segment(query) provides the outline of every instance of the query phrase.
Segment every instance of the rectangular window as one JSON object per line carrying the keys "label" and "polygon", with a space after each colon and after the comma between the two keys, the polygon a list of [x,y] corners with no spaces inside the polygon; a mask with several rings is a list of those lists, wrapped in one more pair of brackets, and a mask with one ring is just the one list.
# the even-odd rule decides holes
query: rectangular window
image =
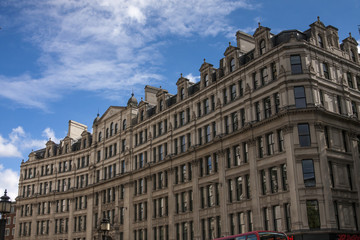
{"label": "rectangular window", "polygon": [[237,112],[235,112],[231,114],[232,124],[232,130],[234,131],[238,130],[238,117]]}
{"label": "rectangular window", "polygon": [[231,96],[231,101],[234,101],[236,97],[236,85],[234,84],[230,86]]}
{"label": "rectangular window", "polygon": [[271,104],[270,97],[268,97],[264,99],[263,102],[265,117],[265,118],[269,118],[271,115],[272,114],[271,109]]}
{"label": "rectangular window", "polygon": [[240,113],[241,123],[241,127],[244,127],[245,125],[245,110],[243,107],[241,110],[240,108]]}
{"label": "rectangular window", "polygon": [[299,87],[294,87],[295,106],[297,108],[306,108],[306,99],[305,90],[303,86],[297,86]]}
{"label": "rectangular window", "polygon": [[254,90],[258,88],[258,84],[257,75],[255,71],[252,75],[253,81],[253,88]]}
{"label": "rectangular window", "polygon": [[330,79],[330,75],[327,63],[324,63],[322,64],[323,68],[323,72],[324,76],[326,79]]}
{"label": "rectangular window", "polygon": [[332,188],[335,186],[334,183],[333,168],[332,163],[330,160],[328,163],[330,178],[330,183]]}
{"label": "rectangular window", "polygon": [[225,134],[228,134],[229,132],[229,118],[230,117],[226,116],[224,118],[225,132]]}
{"label": "rectangular window", "polygon": [[302,72],[301,58],[300,55],[294,55],[290,56],[290,58],[291,70],[292,74],[301,74]]}
{"label": "rectangular window", "polygon": [[268,81],[268,72],[266,67],[264,68],[262,68],[261,71],[261,85],[264,86]]}
{"label": "rectangular window", "polygon": [[277,193],[278,191],[278,179],[277,172],[278,174],[277,167],[273,167],[271,168],[270,169],[270,176],[271,192],[273,193]]}
{"label": "rectangular window", "polygon": [[346,131],[343,130],[342,133],[342,138],[344,150],[346,152],[348,152],[348,146],[347,139],[347,135]]}
{"label": "rectangular window", "polygon": [[227,104],[227,89],[225,89],[227,88],[223,89],[223,103],[224,105]]}
{"label": "rectangular window", "polygon": [[285,203],[284,206],[285,215],[286,225],[286,231],[289,231],[287,232],[291,231],[291,220],[290,209],[290,205],[289,203]]}
{"label": "rectangular window", "polygon": [[248,155],[248,145],[245,141],[243,144],[243,151],[244,159],[244,163],[247,163],[248,161],[249,156]]}
{"label": "rectangular window", "polygon": [[301,147],[306,147],[311,145],[311,141],[310,134],[309,124],[305,123],[306,124],[298,124],[298,131],[299,139],[299,143]]}
{"label": "rectangular window", "polygon": [[208,114],[210,112],[209,107],[209,99],[205,99],[203,102],[204,112],[204,114]]}
{"label": "rectangular window", "polygon": [[353,190],[352,178],[351,167],[348,163],[347,165],[347,173],[349,186],[350,190]]}
{"label": "rectangular window", "polygon": [[272,78],[272,80],[276,80],[277,78],[277,70],[275,62],[271,63]]}
{"label": "rectangular window", "polygon": [[243,96],[244,91],[243,88],[243,82],[241,79],[239,82],[239,95],[240,97]]}
{"label": "rectangular window", "polygon": [[258,137],[257,141],[258,143],[258,157],[261,158],[264,156],[264,150],[263,141],[263,137]]}
{"label": "rectangular window", "polygon": [[307,200],[306,203],[307,210],[308,224],[310,229],[319,229],[320,227],[320,218],[318,202],[317,200]]}
{"label": "rectangular window", "polygon": [[281,171],[282,183],[282,187],[285,192],[288,188],[287,172],[287,166],[286,164],[282,164],[281,167]]}
{"label": "rectangular window", "polygon": [[273,217],[274,231],[279,231],[282,227],[281,221],[281,217],[280,206],[278,205],[274,206],[273,207]]}
{"label": "rectangular window", "polygon": [[314,187],[316,183],[315,178],[315,174],[313,160],[311,159],[305,159],[307,160],[302,160],[303,175],[305,187]]}
{"label": "rectangular window", "polygon": [[273,155],[274,153],[274,134],[272,133],[270,133],[266,135],[267,147],[267,155]]}
{"label": "rectangular window", "polygon": [[349,72],[347,72],[347,77],[348,85],[350,88],[354,88],[352,77],[352,74]]}
{"label": "rectangular window", "polygon": [[256,102],[255,105],[255,113],[256,121],[260,121],[261,119],[260,105],[259,102]]}
{"label": "rectangular window", "polygon": [[353,115],[354,116],[357,118],[358,118],[358,114],[356,102],[355,101],[351,101],[351,103]]}
{"label": "rectangular window", "polygon": [[265,195],[266,195],[266,174],[265,170],[261,170],[260,174],[261,178],[261,184],[262,194]]}
{"label": "rectangular window", "polygon": [[337,229],[340,230],[340,224],[338,210],[338,205],[337,201],[334,201],[334,211],[336,223]]}
{"label": "rectangular window", "polygon": [[340,114],[344,113],[342,111],[342,103],[341,98],[338,94],[337,97],[337,101],[338,113]]}

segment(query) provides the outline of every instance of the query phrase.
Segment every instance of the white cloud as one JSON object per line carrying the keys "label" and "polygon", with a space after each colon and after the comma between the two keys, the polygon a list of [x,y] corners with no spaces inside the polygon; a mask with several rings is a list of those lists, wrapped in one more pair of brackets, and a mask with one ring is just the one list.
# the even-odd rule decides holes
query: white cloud
{"label": "white cloud", "polygon": [[360,40],[357,40],[358,46],[357,47],[358,49],[358,53],[360,53]]}
{"label": "white cloud", "polygon": [[12,129],[12,131],[9,135],[8,140],[1,135],[0,136],[0,157],[26,158],[27,155],[24,155],[24,153],[27,154],[33,149],[37,149],[44,148],[47,141],[50,139],[56,143],[60,143],[60,139],[56,138],[55,133],[52,129],[46,128],[42,133],[43,139],[34,139],[27,133],[24,130],[20,125],[19,127]]}
{"label": "white cloud", "polygon": [[197,82],[200,80],[200,76],[193,76],[192,73],[187,74],[189,75],[183,76],[186,78],[190,80],[190,82],[196,83]]}
{"label": "white cloud", "polygon": [[11,100],[22,106],[40,108],[46,110],[50,101],[56,101],[69,91],[74,90],[96,91],[101,90],[108,93],[107,97],[123,95],[127,89],[136,88],[141,88],[149,82],[156,84],[165,79],[156,70],[162,57],[158,50],[159,44],[164,44],[165,37],[173,35],[187,37],[198,35],[204,36],[209,35],[226,34],[233,29],[228,23],[227,15],[238,9],[254,9],[253,5],[246,0],[193,0],[189,1],[147,0],[118,1],[102,0],[94,1],[80,0],[76,1],[56,0],[34,0],[9,4],[8,8],[14,8],[18,13],[14,20],[0,15],[0,19],[7,21],[3,25],[14,25],[23,31],[28,41],[40,49],[40,56],[37,63],[42,71],[37,78],[26,72],[22,76],[10,77],[0,75],[0,84],[2,88],[0,96]]}
{"label": "white cloud", "polygon": [[13,170],[4,168],[4,166],[0,164],[0,180],[1,178],[0,185],[0,196],[3,196],[5,189],[7,190],[7,194],[10,198],[11,202],[12,200],[13,202],[18,194],[18,188],[19,174]]}

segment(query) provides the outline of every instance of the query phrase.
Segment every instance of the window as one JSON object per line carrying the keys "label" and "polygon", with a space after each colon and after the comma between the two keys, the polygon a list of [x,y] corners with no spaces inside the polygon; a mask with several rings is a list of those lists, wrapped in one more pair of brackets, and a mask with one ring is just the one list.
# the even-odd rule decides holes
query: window
{"label": "window", "polygon": [[236,97],[236,85],[234,84],[230,86],[231,96],[231,101],[234,101]]}
{"label": "window", "polygon": [[279,152],[280,152],[284,151],[285,147],[284,149],[284,139],[283,132],[281,129],[277,131],[278,141],[278,143],[279,147],[278,145]]}
{"label": "window", "polygon": [[320,218],[318,202],[317,200],[307,200],[306,203],[307,210],[308,224],[310,229],[319,229],[320,227]]}
{"label": "window", "polygon": [[303,86],[298,86],[300,87],[294,87],[294,91],[295,103],[296,108],[306,108],[306,98],[305,91]]}
{"label": "window", "polygon": [[185,92],[184,88],[181,88],[180,93],[180,99],[183,100],[185,96]]}
{"label": "window", "polygon": [[306,122],[305,124],[298,124],[298,131],[299,139],[299,143],[301,147],[306,147],[311,145],[310,133],[309,126]]}
{"label": "window", "polygon": [[318,43],[321,48],[324,48],[323,40],[321,36],[322,35],[318,35]]}
{"label": "window", "polygon": [[227,88],[223,89],[223,103],[224,105],[227,104],[227,89],[225,89]]}
{"label": "window", "polygon": [[356,76],[357,90],[360,90],[360,76]]}
{"label": "window", "polygon": [[314,169],[313,160],[311,159],[305,159],[307,160],[302,160],[303,175],[305,187],[314,187],[316,183],[315,178],[315,173]]}
{"label": "window", "polygon": [[159,105],[159,111],[162,111],[164,106],[163,100],[160,100]]}
{"label": "window", "polygon": [[341,98],[338,94],[337,96],[337,101],[338,113],[341,114],[342,114],[342,107]]}
{"label": "window", "polygon": [[232,131],[234,131],[238,130],[238,121],[237,112],[235,112],[231,114],[232,126]]}
{"label": "window", "polygon": [[264,99],[263,102],[264,108],[265,118],[269,118],[271,115],[271,102],[270,97],[268,97]]}
{"label": "window", "polygon": [[351,167],[348,163],[347,166],[347,170],[348,182],[350,190],[353,190],[352,178],[352,174]]}
{"label": "window", "polygon": [[264,230],[269,230],[269,219],[268,208],[264,207],[263,209],[264,225]]}
{"label": "window", "polygon": [[354,51],[352,48],[350,51],[350,56],[352,60],[352,61],[356,62],[356,57],[354,56],[356,56]]}
{"label": "window", "polygon": [[328,67],[327,63],[324,63],[322,64],[323,68],[323,72],[324,76],[326,79],[330,79],[330,76]]}
{"label": "window", "polygon": [[126,119],[123,120],[122,130],[126,130]]}
{"label": "window", "polygon": [[354,88],[352,77],[352,74],[349,72],[347,72],[347,77],[348,85],[350,88]]}
{"label": "window", "polygon": [[271,63],[272,78],[272,80],[276,80],[277,78],[277,71],[276,64],[275,63]]}
{"label": "window", "polygon": [[230,72],[233,72],[235,69],[235,60],[233,57],[230,61]]}
{"label": "window", "polygon": [[209,84],[209,77],[207,73],[204,77],[204,85],[206,88]]}
{"label": "window", "polygon": [[351,102],[352,110],[353,114],[357,119],[358,117],[358,115],[356,102],[352,101]]}
{"label": "window", "polygon": [[274,134],[272,133],[270,133],[266,135],[267,147],[267,155],[271,155],[274,154]]}
{"label": "window", "polygon": [[347,135],[346,131],[343,130],[342,133],[342,140],[345,153],[346,152],[348,152],[348,146],[347,139]]}
{"label": "window", "polygon": [[259,102],[256,102],[255,105],[255,109],[256,121],[260,121],[261,119],[260,105]]}
{"label": "window", "polygon": [[261,175],[261,184],[262,194],[265,195],[266,195],[266,174],[265,170],[261,170],[260,177]]}
{"label": "window", "polygon": [[335,186],[334,183],[333,167],[333,166],[331,161],[328,162],[328,163],[330,178],[330,183],[332,188]]}
{"label": "window", "polygon": [[204,100],[203,103],[204,110],[204,114],[208,114],[210,112],[209,107],[209,99],[208,98]]}
{"label": "window", "polygon": [[246,122],[245,115],[245,110],[243,107],[241,110],[240,108],[240,113],[241,123],[241,127],[244,127],[245,125],[245,120]]}
{"label": "window", "polygon": [[264,154],[263,138],[264,137],[258,137],[258,150],[259,158],[262,158]]}
{"label": "window", "polygon": [[254,90],[258,88],[258,84],[257,75],[255,71],[252,75],[253,81],[253,88]]}
{"label": "window", "polygon": [[261,71],[261,85],[264,86],[268,81],[268,72],[266,67],[264,68],[262,68]]}
{"label": "window", "polygon": [[301,74],[302,72],[301,58],[300,55],[293,55],[291,56],[290,57],[291,68],[292,74]]}
{"label": "window", "polygon": [[264,54],[266,49],[265,46],[265,41],[263,38],[260,42],[259,47],[259,51],[260,55],[263,55]]}
{"label": "window", "polygon": [[281,219],[281,217],[280,206],[278,205],[274,206],[273,207],[273,215],[274,231],[279,231],[282,226]]}
{"label": "window", "polygon": [[240,80],[239,83],[239,96],[243,96],[244,92],[243,85],[243,80]]}
{"label": "window", "polygon": [[270,179],[271,189],[271,193],[277,193],[278,191],[278,186],[277,167],[273,167],[271,168],[270,169]]}
{"label": "window", "polygon": [[281,171],[282,183],[282,187],[285,192],[288,188],[287,172],[287,166],[286,164],[282,164],[281,167]]}

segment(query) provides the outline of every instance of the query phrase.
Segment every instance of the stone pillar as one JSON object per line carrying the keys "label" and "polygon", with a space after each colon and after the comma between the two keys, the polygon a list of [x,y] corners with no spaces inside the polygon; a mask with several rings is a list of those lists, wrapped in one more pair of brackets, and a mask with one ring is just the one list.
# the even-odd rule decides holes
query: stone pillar
{"label": "stone pillar", "polygon": [[87,197],[87,206],[86,221],[86,239],[91,239],[94,237],[92,236],[93,232],[92,230],[93,228],[93,216],[94,218],[93,210],[93,206],[94,200],[93,202],[94,194],[89,194]]}
{"label": "stone pillar", "polygon": [[74,199],[70,199],[69,210],[69,214],[68,231],[68,239],[72,239],[72,235],[74,231],[73,227],[74,225],[74,215],[73,217],[75,208],[74,203],[75,205],[75,203]]}
{"label": "stone pillar", "polygon": [[[262,226],[260,206],[259,194],[259,190],[258,190],[261,185],[259,183],[259,176],[258,172],[256,158],[257,160],[257,153],[256,140],[254,139],[249,139],[251,140],[247,141],[249,152],[249,170],[251,195],[251,208],[252,214],[253,230],[260,230]],[[247,222],[249,218],[247,215]]]}

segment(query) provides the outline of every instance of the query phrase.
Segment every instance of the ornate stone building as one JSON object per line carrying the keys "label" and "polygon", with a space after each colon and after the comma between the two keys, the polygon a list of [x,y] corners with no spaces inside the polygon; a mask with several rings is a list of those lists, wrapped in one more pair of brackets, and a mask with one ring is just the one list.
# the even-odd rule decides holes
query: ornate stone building
{"label": "ornate stone building", "polygon": [[193,83],[181,76],[176,83],[178,92],[174,95],[160,88],[145,85],[145,99],[138,102],[132,95],[125,107],[110,106],[106,112],[94,120],[91,134],[83,124],[70,121],[68,135],[59,144],[49,140],[45,148],[31,153],[28,160],[22,163],[17,204],[16,239],[54,239],[67,240],[100,239],[99,224],[102,218],[109,218],[111,223],[110,238],[115,239],[209,239],[247,231],[267,229],[286,232],[296,239],[336,239],[339,233],[359,234],[360,165],[359,156],[360,124],[359,117],[360,95],[360,67],[356,41],[351,35],[339,43],[337,27],[325,26],[318,18],[307,31],[288,30],[275,35],[266,27],[260,25],[252,36],[240,31],[236,33],[237,46],[229,44],[217,69],[205,61],[200,68],[201,82]]}

